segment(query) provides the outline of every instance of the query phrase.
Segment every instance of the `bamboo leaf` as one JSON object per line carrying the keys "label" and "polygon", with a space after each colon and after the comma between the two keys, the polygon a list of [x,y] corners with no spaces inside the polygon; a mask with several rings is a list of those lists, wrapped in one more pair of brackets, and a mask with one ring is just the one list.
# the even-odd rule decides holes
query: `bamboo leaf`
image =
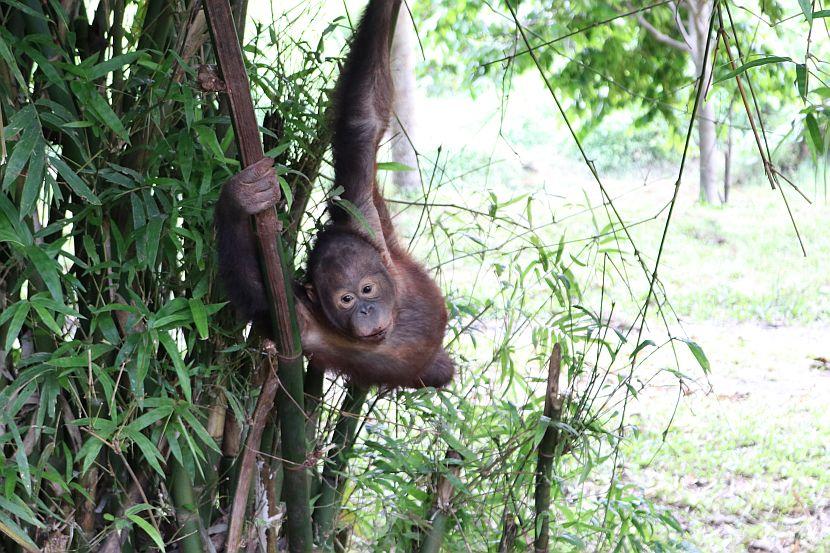
{"label": "bamboo leaf", "polygon": [[0,494],[0,512],[4,510],[21,519],[27,523],[39,528],[43,528],[44,524],[40,522],[30,508],[18,498],[16,496],[12,496],[13,499],[9,499]]}
{"label": "bamboo leaf", "polygon": [[397,162],[384,162],[376,164],[378,171],[405,172],[411,171],[415,171],[416,169],[407,165]]}
{"label": "bamboo leaf", "polygon": [[171,425],[165,435],[167,438],[169,447],[171,452],[173,456],[179,463],[183,463],[183,458],[180,446],[178,442],[178,432],[174,430],[175,426]]}
{"label": "bamboo leaf", "polygon": [[0,532],[6,535],[28,552],[37,553],[41,551],[23,529],[1,511],[0,512]]}
{"label": "bamboo leaf", "polygon": [[63,304],[63,297],[59,268],[56,262],[37,246],[33,245],[25,248],[25,255],[32,263],[44,282],[55,301]]}
{"label": "bamboo leaf", "polygon": [[98,455],[104,444],[97,436],[90,436],[78,452],[76,456],[77,460],[83,459],[81,474],[86,474],[97,458]]}
{"label": "bamboo leaf", "polygon": [[705,373],[708,374],[711,369],[710,363],[705,353],[699,344],[691,340],[685,339],[680,340],[686,343],[695,358]]}
{"label": "bamboo leaf", "polygon": [[90,102],[89,106],[93,109],[102,122],[121,139],[129,145],[130,135],[118,116],[112,109],[103,97],[96,90],[91,90],[88,97]]}
{"label": "bamboo leaf", "polygon": [[51,157],[50,161],[72,190],[79,196],[88,202],[94,205],[101,205],[101,201],[75,172],[59,157]]}
{"label": "bamboo leaf", "polygon": [[212,154],[215,159],[222,160],[225,158],[224,153],[220,145],[217,137],[213,128],[205,125],[196,125],[194,128],[197,134],[199,141],[203,148],[204,148]]}
{"label": "bamboo leaf", "polygon": [[450,432],[446,430],[441,432],[441,436],[451,449],[455,451],[463,456],[468,458],[475,455],[471,450],[458,439]]}
{"label": "bamboo leaf", "polygon": [[147,243],[146,254],[146,259],[147,267],[151,269],[155,267],[158,252],[162,239],[161,235],[164,221],[167,217],[158,215],[151,217],[147,225],[146,236]]}
{"label": "bamboo leaf", "polygon": [[129,428],[135,431],[140,431],[154,423],[172,414],[174,408],[170,405],[162,405],[164,406],[157,407],[137,418],[128,425]]}
{"label": "bamboo leaf", "polygon": [[812,26],[813,19],[813,15],[812,0],[798,0],[800,6],[807,22]]}
{"label": "bamboo leaf", "polygon": [[124,142],[129,143],[129,133],[118,116],[112,109],[109,104],[99,92],[95,86],[90,82],[82,80],[72,80],[70,86],[71,90],[78,98],[88,114],[94,115],[96,119],[111,130]]}
{"label": "bamboo leaf", "polygon": [[342,208],[350,214],[353,218],[357,220],[370,237],[374,239],[376,235],[375,231],[370,225],[363,213],[351,202],[345,199],[338,197],[333,197],[332,201],[337,206]]}
{"label": "bamboo leaf", "polygon": [[749,69],[765,65],[789,62],[793,61],[790,57],[774,56],[766,56],[768,57],[759,58],[748,62],[739,67],[720,76],[715,82],[718,83],[734,78],[744,73]]}
{"label": "bamboo leaf", "polygon": [[800,95],[802,99],[806,101],[806,97],[808,93],[807,70],[805,65],[800,63],[796,65],[796,84]]}
{"label": "bamboo leaf", "polygon": [[46,18],[43,13],[39,12],[24,4],[16,0],[1,0],[6,4],[30,16],[38,19],[44,21],[49,22]]}
{"label": "bamboo leaf", "polygon": [[204,303],[200,300],[195,298],[189,299],[189,304],[194,323],[196,327],[201,339],[207,339],[209,336],[209,332],[206,309]]}
{"label": "bamboo leaf", "polygon": [[92,80],[97,80],[115,70],[127,65],[131,64],[145,53],[141,51],[135,51],[116,56],[96,65],[91,68],[88,73],[88,78]]}
{"label": "bamboo leaf", "polygon": [[216,451],[219,451],[218,447],[214,439],[207,430],[188,408],[179,409],[180,416],[184,418],[188,425],[199,437],[201,441],[202,441]]}
{"label": "bamboo leaf", "polygon": [[816,154],[821,154],[823,149],[823,142],[821,136],[821,132],[817,121],[815,117],[812,113],[808,113],[805,118],[805,125],[807,129],[810,140]]}
{"label": "bamboo leaf", "polygon": [[31,215],[40,192],[44,181],[45,155],[45,144],[41,140],[36,142],[30,156],[28,169],[21,198],[20,207],[20,219]]}
{"label": "bamboo leaf", "polygon": [[647,347],[655,347],[656,345],[654,341],[649,339],[647,339],[637,345],[637,346],[631,354],[629,358],[633,358],[638,355],[640,351]]}
{"label": "bamboo leaf", "polygon": [[29,124],[30,126],[25,129],[21,137],[17,142],[12,150],[5,167],[5,172],[2,184],[2,189],[7,190],[11,184],[19,176],[26,165],[34,149],[37,140],[38,130],[33,118]]}
{"label": "bamboo leaf", "polygon": [[11,431],[15,444],[14,458],[17,464],[17,470],[24,488],[28,494],[32,495],[32,480],[30,467],[24,444],[17,425],[12,420],[9,429]]}
{"label": "bamboo leaf", "polygon": [[24,78],[18,66],[15,58],[12,54],[6,42],[4,41],[2,32],[0,34],[0,56],[11,70],[20,87],[21,90],[28,90],[28,84]]}
{"label": "bamboo leaf", "polygon": [[160,464],[165,461],[154,444],[145,436],[141,432],[137,431],[129,426],[124,428],[124,434],[138,446],[142,453],[142,456],[159,475],[166,476]]}
{"label": "bamboo leaf", "polygon": [[138,526],[153,540],[156,545],[162,552],[166,552],[164,542],[159,533],[151,524],[142,518],[133,514],[131,514],[126,516]]}
{"label": "bamboo leaf", "polygon": [[286,180],[282,176],[278,176],[278,180],[287,209],[290,209],[293,203],[293,193],[290,186]]}
{"label": "bamboo leaf", "polygon": [[48,310],[41,305],[32,302],[32,307],[34,308],[42,322],[57,336],[62,336],[63,331],[54,318],[48,311]]}
{"label": "bamboo leaf", "polygon": [[159,333],[159,341],[166,351],[173,363],[178,378],[179,384],[188,403],[192,403],[192,395],[190,379],[188,372],[182,359],[181,354],[169,334],[164,330]]}
{"label": "bamboo leaf", "polygon": [[23,324],[29,311],[29,306],[28,302],[20,302],[8,310],[15,309],[11,322],[9,325],[4,344],[4,350],[7,351],[11,350],[13,343],[19,334]]}

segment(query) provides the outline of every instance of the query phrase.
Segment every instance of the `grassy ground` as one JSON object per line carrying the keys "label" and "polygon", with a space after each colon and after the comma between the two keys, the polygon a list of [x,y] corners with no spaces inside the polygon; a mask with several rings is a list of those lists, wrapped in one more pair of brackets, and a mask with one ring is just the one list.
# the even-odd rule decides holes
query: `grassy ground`
{"label": "grassy ground", "polygon": [[677,404],[677,387],[648,389],[635,406],[634,424],[639,425],[640,435],[625,445],[625,477],[641,486],[648,497],[671,508],[689,532],[689,539],[702,551],[830,551],[830,424],[826,399],[830,390],[830,372],[823,358],[830,357],[830,275],[826,261],[830,244],[826,234],[827,207],[799,207],[794,211],[809,256],[803,256],[779,196],[760,186],[739,190],[728,207],[708,208],[686,203],[680,212],[662,273],[672,301],[690,337],[703,346],[713,366],[710,380],[692,385],[681,399],[665,442],[662,435]]}
{"label": "grassy ground", "polygon": [[675,408],[678,389],[651,388],[641,396],[631,421],[639,427],[639,437],[626,443],[624,477],[642,488],[648,497],[670,508],[689,532],[689,540],[703,551],[830,551],[830,424],[826,400],[830,391],[830,369],[815,358],[830,355],[830,327],[803,327],[767,328],[752,324],[728,325],[698,324],[688,328],[692,336],[704,345],[715,367],[709,384],[691,387],[681,401],[665,441],[662,436]]}

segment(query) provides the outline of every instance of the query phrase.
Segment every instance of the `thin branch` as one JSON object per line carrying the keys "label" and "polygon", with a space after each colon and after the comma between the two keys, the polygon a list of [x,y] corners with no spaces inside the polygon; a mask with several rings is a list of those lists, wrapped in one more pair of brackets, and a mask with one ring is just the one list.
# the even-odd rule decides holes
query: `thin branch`
{"label": "thin branch", "polygon": [[692,40],[691,35],[688,29],[687,29],[680,16],[680,8],[678,3],[671,1],[670,5],[673,9],[676,27],[682,36],[685,43],[691,48]]}
{"label": "thin branch", "polygon": [[654,39],[661,43],[681,51],[691,53],[691,49],[690,46],[683,42],[677,40],[671,37],[659,30],[646,20],[642,13],[637,13],[636,18],[641,27],[642,27],[651,34]]}

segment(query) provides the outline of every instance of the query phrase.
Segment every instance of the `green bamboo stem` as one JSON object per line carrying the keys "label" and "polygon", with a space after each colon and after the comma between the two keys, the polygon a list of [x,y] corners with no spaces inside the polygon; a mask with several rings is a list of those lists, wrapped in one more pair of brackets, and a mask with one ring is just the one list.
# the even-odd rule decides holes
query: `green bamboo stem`
{"label": "green bamboo stem", "polygon": [[333,432],[332,441],[334,447],[331,454],[325,461],[321,480],[320,493],[314,512],[315,537],[318,544],[328,551],[333,550],[333,539],[336,533],[336,519],[339,512],[342,495],[342,485],[345,481],[344,475],[347,465],[350,452],[356,438],[355,434],[361,410],[368,394],[368,390],[350,385],[341,406],[339,417]]}
{"label": "green bamboo stem", "polygon": [[317,423],[319,419],[319,415],[325,377],[325,371],[316,366],[310,362],[306,372],[304,387],[307,417],[306,430],[307,442],[312,445],[316,438]]}
{"label": "green bamboo stem", "polygon": [[[271,455],[271,462],[266,465],[268,472],[269,479],[266,480],[266,492],[268,500],[269,516],[273,518],[277,516],[282,492],[282,487],[284,472],[281,460],[282,457],[280,436],[276,425],[271,425],[275,430],[273,443],[270,451]],[[266,549],[267,553],[278,553],[279,531],[279,526],[272,525],[268,528]]]}
{"label": "green bamboo stem", "polygon": [[[23,17],[26,33],[31,35],[38,34],[48,37],[53,37],[48,24],[49,20],[43,11],[43,6],[39,0],[26,0],[25,4],[34,13],[24,13]],[[61,82],[49,82],[46,88],[50,99],[61,105],[77,120],[78,112],[73,96],[68,92],[68,79]],[[64,156],[79,165],[89,159],[73,140],[67,139],[61,141]],[[52,60],[61,59],[63,53],[50,41],[41,45],[42,54],[48,59]],[[78,129],[83,137],[88,141],[88,136],[83,129]],[[55,71],[60,72],[59,67],[54,67]]]}
{"label": "green bamboo stem", "polygon": [[187,470],[177,461],[173,458],[172,463],[173,467],[171,478],[172,497],[180,530],[180,550],[184,553],[201,553],[208,549],[202,542],[199,523],[199,513],[197,506],[190,476]]}
{"label": "green bamboo stem", "polygon": [[172,31],[174,12],[177,2],[171,2],[167,0],[149,0],[142,27],[141,35],[139,39],[138,46],[138,50],[153,49],[160,51],[164,50]]}
{"label": "green bamboo stem", "polygon": [[[318,445],[317,440],[317,429],[321,408],[325,371],[315,366],[313,362],[309,362],[307,367],[304,386],[305,390],[306,426],[306,438],[309,449],[313,451],[317,449]],[[319,471],[315,465],[309,468],[310,488],[310,497],[314,498],[319,495],[321,486],[319,476]]]}
{"label": "green bamboo stem", "polygon": [[448,513],[439,510],[434,513],[431,522],[431,526],[430,530],[427,534],[420,549],[420,553],[440,553],[443,542],[447,529]]}
{"label": "green bamboo stem", "polygon": [[[199,478],[200,486],[194,488],[194,492],[198,497],[207,499],[199,502],[199,512],[204,525],[209,527],[214,515],[214,504],[213,499],[216,495],[219,487],[221,462],[222,456],[221,451],[209,449],[205,453],[206,459],[204,476]],[[206,428],[210,436],[219,447],[222,443],[227,411],[227,397],[218,389],[211,401]],[[219,360],[223,359],[224,355],[220,353]]]}
{"label": "green bamboo stem", "polygon": [[[449,519],[452,512],[452,496],[454,491],[452,482],[445,474],[441,474],[438,479],[428,518],[429,526],[419,548],[419,553],[439,553],[449,527]],[[451,449],[447,452],[444,462],[445,470],[457,477],[460,472],[460,467],[461,454]]]}
{"label": "green bamboo stem", "polygon": [[551,420],[538,447],[538,457],[536,470],[535,501],[535,529],[534,552],[539,553],[544,553],[548,551],[549,545],[549,528],[550,516],[549,509],[551,498],[551,478],[553,462],[559,441],[559,434],[556,424],[561,420],[562,406],[562,400],[559,394],[559,378],[561,370],[561,345],[556,344],[550,357],[544,411],[544,416]]}
{"label": "green bamboo stem", "polygon": [[[277,237],[276,242],[285,292],[281,298],[272,298],[272,305],[284,304],[275,308],[283,320],[275,325],[282,329],[290,329],[290,337],[284,335],[280,345],[282,354],[279,365],[279,377],[281,385],[277,396],[282,448],[284,462],[283,495],[287,510],[287,528],[289,539],[289,549],[291,553],[311,552],[313,543],[312,534],[311,512],[309,502],[309,482],[306,461],[307,448],[305,424],[303,363],[300,333],[294,302],[293,287],[290,277],[293,273],[287,270],[282,240]],[[285,325],[287,317],[289,326]]]}

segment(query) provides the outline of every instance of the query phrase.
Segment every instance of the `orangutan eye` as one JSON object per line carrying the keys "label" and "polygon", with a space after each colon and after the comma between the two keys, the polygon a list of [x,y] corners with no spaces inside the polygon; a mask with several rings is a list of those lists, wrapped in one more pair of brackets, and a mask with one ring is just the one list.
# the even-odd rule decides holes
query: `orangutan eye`
{"label": "orangutan eye", "polygon": [[367,295],[372,293],[373,289],[373,286],[370,284],[368,284],[363,287],[362,292]]}
{"label": "orangutan eye", "polygon": [[341,304],[342,302],[345,306],[346,305],[350,304],[354,299],[354,297],[350,294],[346,294],[341,297]]}

